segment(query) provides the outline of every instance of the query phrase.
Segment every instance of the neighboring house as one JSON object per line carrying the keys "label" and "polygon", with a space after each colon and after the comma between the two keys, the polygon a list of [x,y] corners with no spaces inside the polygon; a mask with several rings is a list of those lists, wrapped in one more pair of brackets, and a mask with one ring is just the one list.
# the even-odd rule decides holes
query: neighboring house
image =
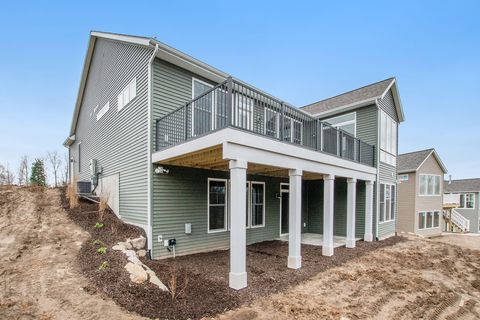
{"label": "neighboring house", "polygon": [[397,232],[408,232],[426,236],[431,236],[440,235],[444,229],[443,218],[443,178],[447,171],[437,153],[434,149],[429,149],[407,153],[399,155],[398,164],[398,213]]}
{"label": "neighboring house", "polygon": [[450,180],[444,182],[444,189],[445,205],[454,205],[454,209],[452,209],[452,213],[456,220],[451,222],[461,231],[475,233],[480,233],[480,196],[479,198],[480,190],[480,178],[470,179]]}
{"label": "neighboring house", "polygon": [[151,257],[157,259],[206,251],[230,248],[230,287],[237,289],[247,286],[246,244],[275,239],[289,239],[288,267],[295,269],[301,267],[301,242],[308,238],[322,248],[323,255],[334,255],[334,247],[343,244],[352,249],[359,238],[368,241],[385,238],[395,234],[396,206],[396,169],[398,125],[404,118],[395,78],[391,78],[299,109],[281,100],[162,43],[152,38],[97,32],[91,32],[89,43],[69,137],[64,144],[69,147],[72,177],[93,182],[92,188],[101,195],[108,194],[112,208],[122,220],[145,228]]}

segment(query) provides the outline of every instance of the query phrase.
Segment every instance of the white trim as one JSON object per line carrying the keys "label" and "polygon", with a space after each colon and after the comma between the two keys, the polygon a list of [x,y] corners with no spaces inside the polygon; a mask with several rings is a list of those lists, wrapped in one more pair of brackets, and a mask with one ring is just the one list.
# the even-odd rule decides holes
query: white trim
{"label": "white trim", "polygon": [[[261,181],[249,181],[249,212],[249,222],[248,226],[253,229],[265,227],[266,221],[265,222],[266,216],[266,183]],[[253,200],[252,196],[253,192],[253,187],[251,187],[255,184],[262,185],[263,187],[263,201],[262,205],[263,213],[262,222],[264,223],[257,225],[252,225],[253,215],[254,211],[253,210]]]}
{"label": "white trim", "polygon": [[[416,229],[419,231],[427,230],[440,229],[441,227],[441,214],[440,210],[421,210],[416,212],[416,221],[415,223],[417,227]],[[419,223],[419,216],[421,213],[425,213],[424,219],[424,223],[425,227],[424,228],[420,228]],[[427,227],[427,215],[432,212],[432,227]],[[435,217],[435,213],[438,213],[439,219],[439,224],[436,228],[434,225]]]}
{"label": "white trim", "polygon": [[[464,201],[465,203],[463,204],[465,207],[466,203],[466,195],[469,194],[473,195],[473,206],[472,208],[464,207],[459,207],[455,209],[468,210],[475,210],[476,201],[475,198],[475,192],[463,192],[461,193],[457,193],[460,195],[460,199],[461,199],[461,195],[464,195]],[[459,205],[462,205],[461,200]]]}
{"label": "white trim", "polygon": [[[215,233],[224,232],[228,231],[228,193],[229,195],[228,181],[227,179],[215,178],[208,178],[207,181],[207,233]],[[224,214],[225,228],[221,229],[216,229],[210,230],[209,217],[210,219],[210,181],[220,181],[225,183],[225,195]]]}
{"label": "white trim", "polygon": [[279,235],[281,236],[285,236],[290,234],[288,233],[282,233],[282,213],[283,215],[282,207],[282,203],[283,193],[287,193],[289,197],[289,189],[282,189],[282,185],[285,186],[285,185],[289,186],[289,183],[280,183],[280,199],[279,197],[280,204],[279,209],[280,207],[279,218],[280,216],[279,223]]}
{"label": "white trim", "polygon": [[397,174],[397,181],[401,182],[406,181],[410,180],[409,179],[409,174],[407,173],[405,174]]}
{"label": "white trim", "polygon": [[[440,175],[435,174],[421,173],[420,175],[419,173],[418,184],[418,196],[421,197],[438,197],[443,196],[442,189],[442,176]],[[437,177],[439,177],[440,186],[439,189],[439,193],[437,194],[428,194],[428,176]],[[426,176],[427,178],[426,190],[427,194],[421,194],[421,178],[422,176]],[[435,184],[435,179],[432,181],[434,181],[433,188],[435,193],[436,182]]]}
{"label": "white trim", "polygon": [[155,57],[156,53],[158,50],[158,45],[156,45],[152,55],[149,60],[147,74],[148,78],[147,89],[148,94],[147,107],[147,130],[148,134],[147,139],[147,176],[147,231],[147,247],[150,251],[150,257],[154,260],[153,245],[153,227],[152,223],[153,205],[152,196],[153,190],[153,181],[152,177],[153,173],[152,158],[152,137],[153,133],[152,126],[152,114],[153,96],[152,92],[153,74],[153,64]]}
{"label": "white trim", "polygon": [[[395,202],[394,210],[395,210],[396,210],[398,201],[397,197],[398,195],[397,185],[394,183],[384,182],[380,182],[379,185],[379,201],[378,199],[379,207],[380,210],[380,204],[382,200],[383,199],[380,199],[381,192],[380,191],[381,185],[388,186],[389,186],[390,190],[390,214],[388,218],[382,221],[380,221],[380,217],[381,213],[379,209],[379,212],[378,210],[379,224],[390,223],[396,220],[396,212],[394,211],[393,214],[393,219],[392,216],[391,208],[392,200],[392,187],[395,187]],[[383,204],[384,210],[384,214],[386,218],[386,197],[385,199],[386,193],[386,189],[385,187],[384,194]]]}

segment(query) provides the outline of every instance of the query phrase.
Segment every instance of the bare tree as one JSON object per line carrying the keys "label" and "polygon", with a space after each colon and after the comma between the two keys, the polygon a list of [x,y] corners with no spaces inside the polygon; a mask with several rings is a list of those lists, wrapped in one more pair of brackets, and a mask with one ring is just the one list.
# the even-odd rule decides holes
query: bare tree
{"label": "bare tree", "polygon": [[52,151],[54,152],[48,152],[47,155],[48,160],[51,166],[51,170],[53,171],[54,179],[54,186],[57,187],[58,187],[58,176],[59,172],[62,162],[57,151]]}
{"label": "bare tree", "polygon": [[18,177],[18,181],[19,185],[28,185],[29,183],[29,168],[28,157],[27,155],[23,155],[21,158],[19,168]]}
{"label": "bare tree", "polygon": [[65,186],[68,184],[69,176],[69,164],[70,164],[68,152],[66,152],[64,153],[63,166],[63,179],[62,183],[64,187]]}
{"label": "bare tree", "polygon": [[0,165],[0,185],[11,185],[14,183],[15,175],[10,171],[8,163],[7,166]]}

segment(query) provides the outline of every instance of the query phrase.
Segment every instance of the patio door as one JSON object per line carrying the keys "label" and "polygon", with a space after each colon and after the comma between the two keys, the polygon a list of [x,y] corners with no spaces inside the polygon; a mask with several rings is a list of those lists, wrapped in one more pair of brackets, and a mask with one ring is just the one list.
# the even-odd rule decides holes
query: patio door
{"label": "patio door", "polygon": [[284,235],[288,234],[289,230],[289,191],[287,190],[281,190],[280,195],[280,235]]}

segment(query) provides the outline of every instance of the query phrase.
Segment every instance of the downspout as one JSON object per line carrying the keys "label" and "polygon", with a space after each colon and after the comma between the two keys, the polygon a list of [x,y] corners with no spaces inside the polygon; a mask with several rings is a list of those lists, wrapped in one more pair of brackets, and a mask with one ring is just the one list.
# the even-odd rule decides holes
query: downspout
{"label": "downspout", "polygon": [[376,160],[375,158],[377,173],[377,181],[375,190],[374,190],[376,195],[375,208],[375,219],[376,223],[375,228],[375,237],[378,241],[379,231],[379,204],[380,198],[379,200],[380,180],[380,172],[379,168],[380,162],[379,157],[380,159],[380,138],[381,140],[380,133],[381,135],[380,128],[381,124],[380,117],[380,107],[378,103],[378,99],[376,99],[375,102],[377,110],[377,145],[375,149],[376,153]]}
{"label": "downspout", "polygon": [[147,141],[148,145],[147,150],[147,182],[148,186],[147,191],[147,229],[148,227],[147,236],[147,245],[150,259],[153,259],[153,243],[152,210],[153,212],[152,203],[152,174],[153,176],[152,167],[152,156],[151,158],[152,150],[152,105],[153,101],[152,88],[152,83],[153,79],[152,74],[153,63],[156,55],[159,49],[158,44],[155,44],[155,48],[149,60],[148,67],[148,95],[147,110],[148,116],[147,133]]}

